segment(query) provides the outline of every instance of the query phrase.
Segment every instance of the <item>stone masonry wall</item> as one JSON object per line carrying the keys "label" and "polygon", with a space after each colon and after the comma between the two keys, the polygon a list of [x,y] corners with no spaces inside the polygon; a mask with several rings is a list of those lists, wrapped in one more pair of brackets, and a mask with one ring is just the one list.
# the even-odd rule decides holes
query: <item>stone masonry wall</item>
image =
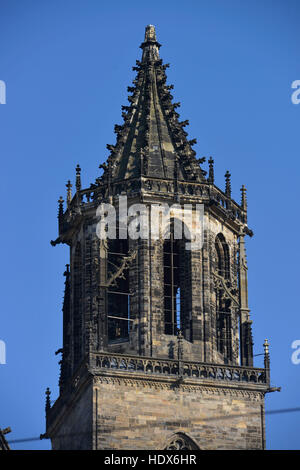
{"label": "stone masonry wall", "polygon": [[62,413],[63,417],[62,424],[58,423],[53,435],[54,436],[51,440],[53,450],[88,450],[92,448],[92,387],[90,385],[74,399]]}
{"label": "stone masonry wall", "polygon": [[225,389],[187,385],[182,385],[177,388],[168,383],[157,383],[149,381],[102,377],[96,377],[93,395],[94,417],[94,449],[128,449],[161,450],[165,448],[167,440],[172,433],[184,433],[188,436],[202,449],[263,449],[264,434],[262,419],[263,395],[258,392]]}

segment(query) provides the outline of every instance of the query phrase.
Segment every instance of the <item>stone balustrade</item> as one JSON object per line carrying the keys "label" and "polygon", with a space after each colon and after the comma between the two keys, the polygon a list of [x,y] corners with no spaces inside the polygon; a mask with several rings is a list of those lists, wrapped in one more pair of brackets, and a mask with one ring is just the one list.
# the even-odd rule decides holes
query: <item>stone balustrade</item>
{"label": "stone balustrade", "polygon": [[268,385],[268,379],[269,375],[265,369],[261,368],[245,367],[228,365],[194,362],[182,360],[180,361],[172,359],[164,359],[108,353],[94,353],[92,362],[95,369],[107,369],[134,372],[156,376],[179,376],[196,379],[205,379],[226,382],[244,382]]}

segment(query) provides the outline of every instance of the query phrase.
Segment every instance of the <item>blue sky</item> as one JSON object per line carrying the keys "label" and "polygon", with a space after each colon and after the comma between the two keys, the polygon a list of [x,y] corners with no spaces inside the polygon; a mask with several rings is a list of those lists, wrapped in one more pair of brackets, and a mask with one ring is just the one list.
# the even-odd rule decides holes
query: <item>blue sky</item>
{"label": "blue sky", "polygon": [[[68,261],[68,248],[63,246],[51,247],[50,240],[57,237],[57,199],[62,194],[65,198],[65,184],[68,179],[75,180],[75,164],[81,164],[83,185],[89,186],[99,174],[98,164],[107,158],[106,144],[115,142],[114,125],[121,122],[121,104],[127,104],[127,89],[135,75],[131,68],[142,53],[139,48],[147,24],[155,24],[163,60],[172,64],[167,71],[169,84],[174,84],[174,101],[181,101],[180,117],[190,121],[189,136],[197,139],[197,156],[212,156],[215,161],[216,184],[224,188],[224,173],[228,168],[232,175],[233,197],[239,201],[241,184],[248,188],[249,224],[256,236],[247,240],[249,275],[249,300],[253,322],[254,353],[260,355],[265,337],[270,341],[272,385],[282,387],[282,392],[266,395],[266,410],[299,407],[300,366],[291,363],[291,343],[300,338],[299,291],[299,250],[297,246],[299,227],[298,189],[299,185],[299,136],[300,106],[291,103],[292,82],[300,78],[299,25],[300,3],[296,0],[157,1],[143,2],[133,0],[108,2],[88,0],[57,1],[0,0],[0,80],[6,81],[7,103],[0,106],[1,196],[2,206],[1,255],[1,313],[0,336],[7,346],[7,364],[0,366],[0,427],[12,426],[11,439],[39,436],[45,431],[44,412],[44,391],[49,385],[54,400],[58,392],[58,357],[53,353],[62,346],[62,305],[65,265]],[[267,448],[272,449],[300,449],[299,424],[300,413],[267,415]],[[11,445],[15,449],[50,449],[49,440]],[[262,356],[257,356],[256,365],[262,366]]]}

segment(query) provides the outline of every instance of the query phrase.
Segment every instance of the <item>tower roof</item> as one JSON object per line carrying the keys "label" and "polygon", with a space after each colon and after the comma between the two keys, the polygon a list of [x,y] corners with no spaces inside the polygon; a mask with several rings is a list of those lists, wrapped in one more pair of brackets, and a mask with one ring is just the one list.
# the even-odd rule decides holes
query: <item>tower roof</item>
{"label": "tower roof", "polygon": [[106,145],[111,152],[108,161],[108,168],[110,168],[111,179],[115,181],[144,176],[173,179],[192,181],[205,181],[205,172],[201,169],[192,145],[196,143],[195,139],[189,141],[184,128],[189,121],[179,122],[179,115],[175,110],[181,103],[172,103],[173,98],[169,91],[174,87],[166,84],[167,77],[165,71],[169,64],[164,64],[159,55],[159,50],[161,46],[157,41],[155,27],[149,24],[145,30],[145,37],[143,42],[140,46],[143,52],[141,61],[137,60],[134,69],[137,73],[132,87],[128,87],[128,92],[132,94],[128,98],[129,106],[122,106],[124,123],[115,127],[117,138],[116,145]]}
{"label": "tower roof", "polygon": [[110,154],[106,162],[100,165],[104,172],[87,188],[82,190],[81,179],[81,167],[76,165],[76,193],[72,199],[71,184],[68,180],[67,187],[67,209],[64,213],[63,197],[59,198],[59,209],[58,213],[60,238],[50,243],[55,244],[67,241],[73,233],[74,225],[78,224],[84,207],[93,207],[86,203],[98,204],[105,200],[111,202],[112,198],[120,194],[147,196],[160,194],[164,197],[170,197],[178,201],[194,199],[206,204],[210,211],[224,223],[224,219],[239,234],[242,229],[252,236],[252,232],[247,226],[247,212],[246,189],[242,188],[242,206],[235,202],[231,195],[231,176],[229,172],[225,174],[226,186],[224,191],[215,186],[214,161],[210,156],[208,178],[200,165],[205,161],[205,157],[197,159],[196,154],[192,147],[196,140],[189,140],[184,129],[188,121],[180,122],[176,109],[181,103],[173,103],[170,91],[174,86],[166,84],[167,77],[165,71],[169,64],[164,64],[159,55],[160,45],[157,40],[154,26],[148,25],[145,32],[145,38],[141,45],[142,53],[141,61],[137,60],[134,69],[137,73],[132,87],[128,87],[129,97],[129,106],[122,106],[124,123],[114,127],[117,137],[115,145],[107,145]]}

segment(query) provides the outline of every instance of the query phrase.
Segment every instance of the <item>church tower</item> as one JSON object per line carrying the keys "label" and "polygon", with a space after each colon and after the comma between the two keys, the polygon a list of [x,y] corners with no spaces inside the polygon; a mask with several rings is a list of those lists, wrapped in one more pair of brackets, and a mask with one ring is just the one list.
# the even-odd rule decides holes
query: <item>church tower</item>
{"label": "church tower", "polygon": [[206,158],[197,158],[193,146],[197,140],[189,140],[185,128],[189,121],[180,121],[177,110],[181,103],[172,103],[171,85],[167,85],[166,67],[159,55],[160,48],[154,27],[149,24],[146,28],[141,60],[136,60],[136,77],[129,88],[128,106],[122,106],[123,124],[115,126],[116,144],[106,146],[110,153],[106,162],[100,165],[101,173],[90,187],[83,189],[81,183],[81,168],[77,164],[74,196],[71,181],[67,183],[66,206],[61,196],[59,203],[59,236],[51,245],[63,243],[69,246],[70,260],[65,272],[65,290],[63,306],[63,342],[61,352],[60,395],[52,405],[48,389],[46,403],[46,435],[52,440],[52,449],[261,449],[265,447],[264,398],[270,387],[270,371],[268,341],[264,345],[264,369],[253,366],[253,345],[248,296],[245,238],[253,235],[247,224],[246,188],[242,186],[240,204],[231,198],[231,174],[226,172],[224,190],[216,186],[214,176],[214,160],[209,157],[207,173],[202,167]]}

